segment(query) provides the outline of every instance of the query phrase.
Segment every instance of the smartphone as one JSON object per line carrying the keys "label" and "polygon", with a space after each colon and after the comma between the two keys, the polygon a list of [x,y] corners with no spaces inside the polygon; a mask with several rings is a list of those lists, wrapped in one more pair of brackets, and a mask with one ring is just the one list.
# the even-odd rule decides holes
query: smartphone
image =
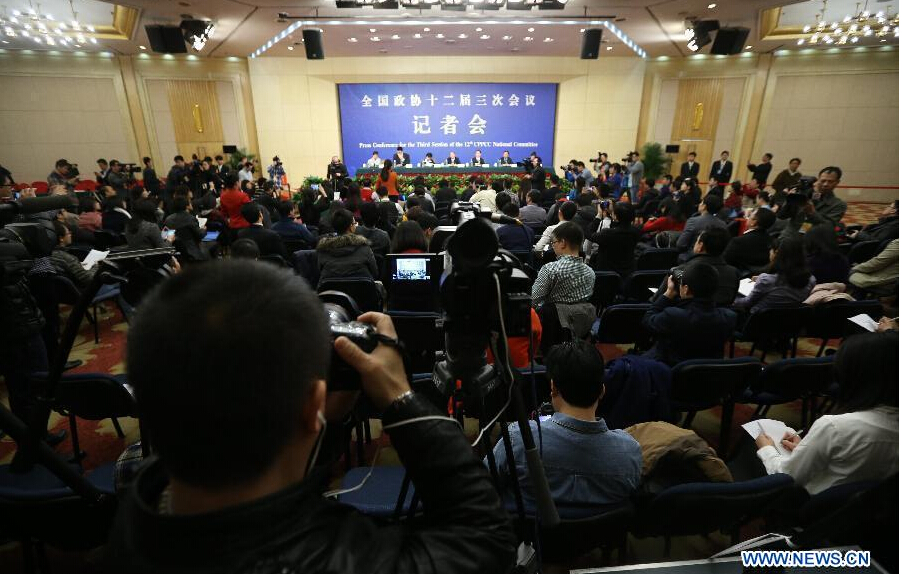
{"label": "smartphone", "polygon": [[318,191],[320,186],[318,186],[320,185],[315,183],[310,185],[311,190]]}
{"label": "smartphone", "polygon": [[175,230],[171,230],[165,229],[166,230],[162,230],[161,234],[163,239],[165,240],[169,240],[175,237]]}

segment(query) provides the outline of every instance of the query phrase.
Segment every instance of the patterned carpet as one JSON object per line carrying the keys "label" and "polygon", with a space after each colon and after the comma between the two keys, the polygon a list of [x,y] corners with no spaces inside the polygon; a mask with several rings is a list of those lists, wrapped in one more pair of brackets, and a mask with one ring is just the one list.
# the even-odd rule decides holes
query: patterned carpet
{"label": "patterned carpet", "polygon": [[[125,345],[127,326],[115,305],[104,306],[98,317],[100,337],[100,344],[94,343],[92,326],[84,321],[69,359],[82,359],[83,365],[71,372],[102,372],[119,375],[125,371]],[[124,439],[118,438],[110,420],[98,421],[78,420],[78,430],[82,449],[88,453],[83,465],[89,469],[106,462],[115,460],[125,447],[138,439],[138,425],[135,419],[121,419],[120,423],[126,435]],[[686,540],[686,544],[674,544],[672,559],[695,558],[709,556],[725,546],[726,540],[718,535],[706,538],[696,537]],[[374,439],[366,448],[366,459],[371,462],[377,449],[382,448],[378,464],[399,464],[397,456],[386,437],[382,435],[379,421],[373,421],[372,430]],[[719,408],[697,414],[692,428],[715,447],[719,431],[720,413]],[[851,204],[845,219],[847,223],[867,224],[875,221],[884,206],[877,204]],[[629,562],[661,560],[661,546],[658,541],[632,541]],[[768,417],[783,420],[797,429],[800,425],[800,405],[793,404],[773,408]],[[745,433],[738,427],[752,418],[753,407],[737,404],[731,437],[735,442]],[[14,544],[0,547],[0,571],[7,571],[6,566],[18,563],[18,551]],[[10,462],[16,446],[8,437],[0,440],[0,464]],[[625,346],[599,345],[606,362],[626,352]],[[799,344],[799,356],[815,356],[819,342],[804,339]],[[55,413],[51,416],[50,427],[54,430],[68,429],[68,420]],[[74,569],[54,568],[60,572],[85,572],[94,570],[80,560],[75,560]],[[57,447],[57,451],[67,457],[72,451],[72,441],[68,438]],[[748,345],[738,344],[736,356],[748,354]],[[6,390],[4,384],[0,389],[0,400],[7,404]],[[467,425],[467,432],[476,435],[475,421]],[[768,355],[768,361],[780,359],[777,354]]]}

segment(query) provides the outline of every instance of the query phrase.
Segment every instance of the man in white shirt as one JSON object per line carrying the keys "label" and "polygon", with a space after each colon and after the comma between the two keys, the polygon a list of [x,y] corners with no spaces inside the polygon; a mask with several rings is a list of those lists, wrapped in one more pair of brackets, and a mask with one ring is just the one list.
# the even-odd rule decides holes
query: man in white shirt
{"label": "man in white shirt", "polygon": [[562,222],[572,220],[578,210],[576,203],[571,201],[566,201],[558,208],[558,223],[547,227],[544,231],[541,237],[534,247],[535,252],[540,254],[548,247],[552,244],[554,230]]}
{"label": "man in white shirt", "polygon": [[366,162],[365,167],[372,168],[382,168],[383,164],[383,160],[379,156],[378,151],[374,151],[370,159]]}
{"label": "man in white shirt", "polygon": [[254,181],[253,170],[253,164],[250,162],[246,162],[248,163],[243,164],[242,169],[238,173],[238,177],[239,183],[246,180],[249,181]]}

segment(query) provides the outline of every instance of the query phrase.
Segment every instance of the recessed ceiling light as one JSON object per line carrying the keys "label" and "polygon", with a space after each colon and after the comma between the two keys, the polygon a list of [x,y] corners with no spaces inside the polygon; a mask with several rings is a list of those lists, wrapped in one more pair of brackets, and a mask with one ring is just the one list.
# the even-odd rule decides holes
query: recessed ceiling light
{"label": "recessed ceiling light", "polygon": [[526,30],[531,33],[532,31],[533,33],[535,29],[531,27]]}
{"label": "recessed ceiling light", "polygon": [[400,39],[400,36],[396,34],[394,35],[392,35],[391,38],[392,40],[396,40]]}
{"label": "recessed ceiling light", "polygon": [[553,38],[547,37],[543,40],[546,43],[552,42],[554,41]]}
{"label": "recessed ceiling light", "polygon": [[607,48],[606,46],[606,50],[610,51],[614,49],[613,48],[612,46],[608,46]]}
{"label": "recessed ceiling light", "polygon": [[580,33],[583,33],[587,30],[584,28],[582,29],[580,29]]}
{"label": "recessed ceiling light", "polygon": [[294,49],[294,47],[293,46],[289,46],[286,48],[290,51],[293,51]]}
{"label": "recessed ceiling light", "polygon": [[458,35],[458,38],[462,39],[466,39],[468,37],[467,34],[463,33],[462,33]]}
{"label": "recessed ceiling light", "polygon": [[420,33],[417,33],[412,36],[416,39],[418,39],[422,38],[422,35]]}
{"label": "recessed ceiling light", "polygon": [[430,28],[427,27],[422,30],[425,32],[430,32]]}
{"label": "recessed ceiling light", "polygon": [[348,42],[356,43],[358,41],[356,37],[350,37],[349,39],[348,37]]}
{"label": "recessed ceiling light", "polygon": [[436,38],[439,39],[443,39],[445,37],[444,34],[440,33],[438,33],[437,35],[436,33]]}
{"label": "recessed ceiling light", "polygon": [[525,37],[524,37],[523,41],[528,42],[533,41],[533,37],[527,36]]}
{"label": "recessed ceiling light", "polygon": [[374,36],[369,39],[374,42],[379,42],[380,40],[381,39],[377,36]]}
{"label": "recessed ceiling light", "polygon": [[139,45],[139,49],[144,50],[148,49],[143,45]]}
{"label": "recessed ceiling light", "polygon": [[375,33],[376,31],[376,29],[371,29],[373,28],[369,29],[370,34],[371,33]]}
{"label": "recessed ceiling light", "polygon": [[712,9],[716,8],[717,4],[716,3],[712,3],[707,6],[708,9]]}
{"label": "recessed ceiling light", "polygon": [[480,27],[479,27],[474,30],[477,32],[481,32],[484,30]]}
{"label": "recessed ceiling light", "polygon": [[489,39],[490,37],[489,35],[485,34],[484,34],[480,36],[480,39],[485,40]]}
{"label": "recessed ceiling light", "polygon": [[502,39],[505,41],[510,41],[512,38],[512,36],[506,35],[505,37],[504,35]]}
{"label": "recessed ceiling light", "polygon": [[751,49],[754,47],[750,45],[748,45],[744,48],[746,49],[749,50],[747,49]]}

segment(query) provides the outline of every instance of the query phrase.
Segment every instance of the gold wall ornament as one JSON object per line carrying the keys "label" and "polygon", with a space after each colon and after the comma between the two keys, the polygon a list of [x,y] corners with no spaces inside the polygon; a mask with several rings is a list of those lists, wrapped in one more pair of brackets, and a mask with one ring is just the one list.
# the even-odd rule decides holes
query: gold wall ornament
{"label": "gold wall ornament", "polygon": [[203,133],[204,129],[202,116],[199,104],[194,104],[192,109],[192,113],[194,121],[195,130],[199,133]]}
{"label": "gold wall ornament", "polygon": [[704,114],[704,106],[702,102],[697,102],[694,108],[692,126],[692,130],[696,131],[700,130],[702,125]]}

